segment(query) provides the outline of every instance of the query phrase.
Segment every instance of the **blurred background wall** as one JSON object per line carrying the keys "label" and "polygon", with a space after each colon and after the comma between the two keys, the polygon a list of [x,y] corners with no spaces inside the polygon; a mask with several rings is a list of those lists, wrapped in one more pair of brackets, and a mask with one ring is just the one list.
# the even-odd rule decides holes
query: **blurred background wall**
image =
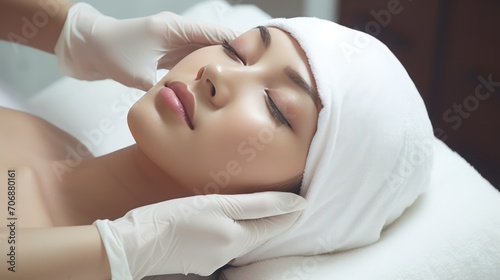
{"label": "blurred background wall", "polygon": [[339,22],[344,25],[361,30],[373,35],[385,43],[401,61],[414,81],[425,102],[433,124],[436,136],[461,155],[498,189],[500,189],[500,26],[500,1],[484,0],[444,0],[422,1],[400,0],[361,0],[353,1],[341,0],[339,10]]}

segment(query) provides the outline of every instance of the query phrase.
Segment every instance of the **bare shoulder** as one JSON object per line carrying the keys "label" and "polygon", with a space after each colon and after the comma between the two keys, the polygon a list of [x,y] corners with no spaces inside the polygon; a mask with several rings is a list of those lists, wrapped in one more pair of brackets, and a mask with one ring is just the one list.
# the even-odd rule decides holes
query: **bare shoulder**
{"label": "bare shoulder", "polygon": [[47,197],[55,194],[53,190],[57,181],[57,172],[54,172],[54,164],[63,160],[79,160],[93,156],[77,139],[46,121],[38,117],[22,112],[0,107],[0,218],[3,224],[7,221],[15,223],[18,228],[35,227],[45,227],[54,225],[49,211],[55,206],[47,204]]}
{"label": "bare shoulder", "polygon": [[48,122],[36,116],[26,113],[2,107],[0,107],[0,160],[10,159],[16,161],[16,156],[19,160],[24,161],[26,156],[31,158],[35,156],[54,160],[63,159],[68,155],[68,151],[72,152],[77,151],[85,157],[90,157],[92,156],[86,147],[71,135]]}

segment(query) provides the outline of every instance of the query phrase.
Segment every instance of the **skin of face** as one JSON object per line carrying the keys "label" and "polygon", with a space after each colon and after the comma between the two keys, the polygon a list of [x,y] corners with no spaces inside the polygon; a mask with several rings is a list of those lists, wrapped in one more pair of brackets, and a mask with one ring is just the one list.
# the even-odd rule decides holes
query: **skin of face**
{"label": "skin of face", "polygon": [[[271,41],[267,48],[263,42],[260,31],[257,27],[243,34],[229,43],[237,53],[237,57],[221,45],[204,47],[188,55],[173,68],[130,109],[128,117],[129,126],[138,146],[148,158],[163,170],[181,187],[198,194],[208,194],[212,193],[227,194],[274,190],[283,190],[283,183],[302,177],[309,146],[316,130],[319,107],[307,93],[289,78],[284,69],[290,67],[297,71],[307,84],[316,92],[313,78],[305,54],[295,40],[288,34],[277,28],[268,28]],[[195,106],[192,129],[168,107],[159,94],[160,89],[173,81],[181,81],[194,94]],[[271,98],[291,127],[276,120],[270,110],[267,95]]]}

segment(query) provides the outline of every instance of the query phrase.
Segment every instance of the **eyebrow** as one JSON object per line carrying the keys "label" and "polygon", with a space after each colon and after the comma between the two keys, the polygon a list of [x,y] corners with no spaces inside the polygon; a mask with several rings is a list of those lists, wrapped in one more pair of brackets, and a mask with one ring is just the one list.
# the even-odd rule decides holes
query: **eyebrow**
{"label": "eyebrow", "polygon": [[284,72],[293,82],[310,96],[317,108],[321,107],[318,93],[308,84],[298,72],[291,67],[289,66],[288,66],[284,68]]}
{"label": "eyebrow", "polygon": [[[292,80],[293,82],[310,96],[317,108],[321,108],[321,102],[320,102],[318,93],[312,88],[298,72],[291,67],[289,66],[284,68],[284,72],[288,78]],[[261,39],[266,49],[268,48],[271,43],[271,36],[269,31],[267,27],[263,26],[256,27],[259,29]]]}
{"label": "eyebrow", "polygon": [[257,28],[259,29],[261,38],[264,45],[266,49],[268,48],[271,42],[271,38],[269,30],[264,26],[258,26]]}

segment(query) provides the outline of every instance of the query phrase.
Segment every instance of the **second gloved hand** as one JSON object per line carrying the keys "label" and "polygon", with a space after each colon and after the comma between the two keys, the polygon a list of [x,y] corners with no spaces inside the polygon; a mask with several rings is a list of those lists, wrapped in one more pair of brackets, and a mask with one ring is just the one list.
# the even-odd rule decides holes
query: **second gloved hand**
{"label": "second gloved hand", "polygon": [[60,69],[63,73],[76,78],[86,80],[113,79],[125,85],[145,90],[151,88],[156,82],[156,68],[164,68],[169,69],[189,53],[201,47],[221,43],[224,39],[229,40],[233,39],[236,35],[232,30],[208,24],[202,24],[169,12],[164,12],[147,17],[119,20],[102,14],[91,6],[84,3],[78,3],[70,8],[65,24],[54,50],[57,57]]}
{"label": "second gloved hand", "polygon": [[217,195],[195,196],[171,200],[141,207],[130,211],[125,216],[114,221],[100,220],[95,222],[106,250],[110,264],[113,279],[127,280],[140,279],[145,276],[166,274],[191,273],[202,275],[209,275],[233,259],[243,255],[264,242],[289,228],[297,218],[300,210],[305,208],[306,203],[303,198],[295,194],[279,192],[265,192],[260,193],[237,195]]}

